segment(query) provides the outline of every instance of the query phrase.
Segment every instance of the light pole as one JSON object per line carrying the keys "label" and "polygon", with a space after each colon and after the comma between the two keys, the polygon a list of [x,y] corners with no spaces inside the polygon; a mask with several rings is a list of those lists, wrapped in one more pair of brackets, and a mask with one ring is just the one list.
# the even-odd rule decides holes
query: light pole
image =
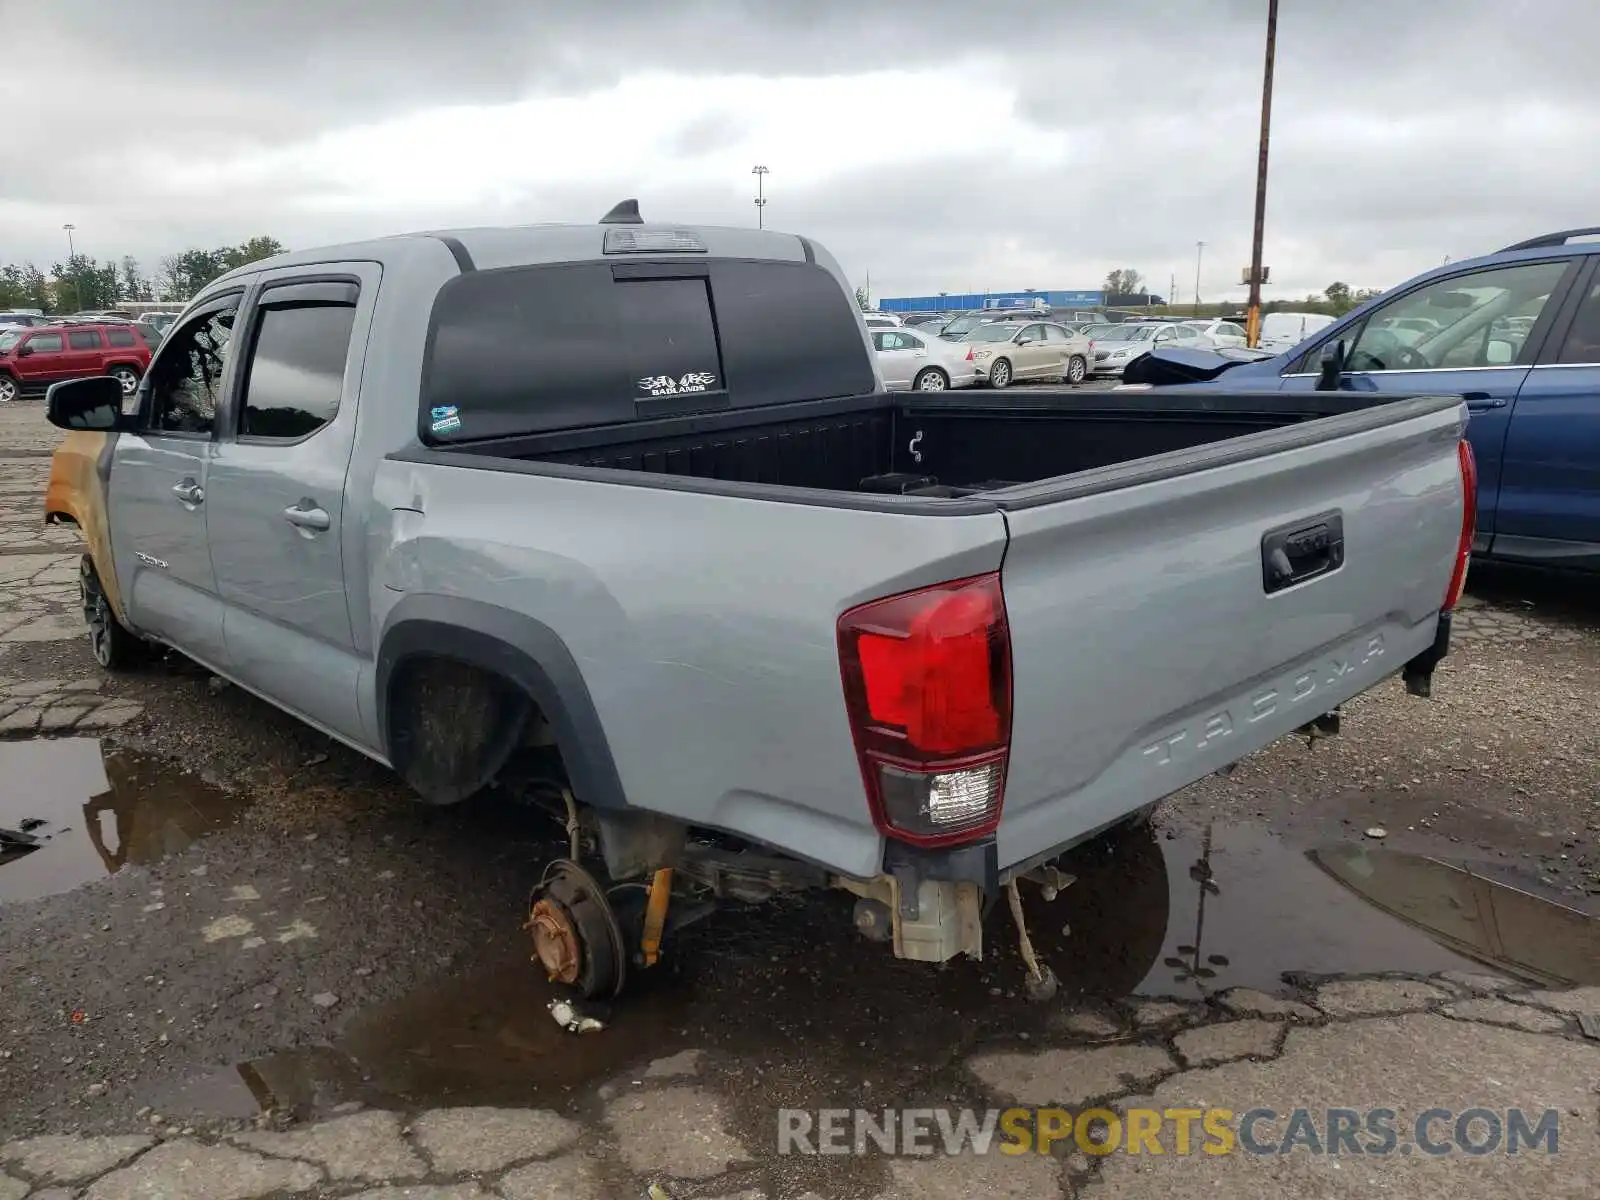
{"label": "light pole", "polygon": [[69,246],[68,270],[72,272],[72,279],[75,305],[75,309],[82,310],[81,290],[76,273],[75,256],[75,249],[73,235],[75,224],[67,223],[62,226],[67,235]]}
{"label": "light pole", "polygon": [[769,169],[763,165],[757,165],[752,168],[752,173],[757,177],[757,197],[753,200],[757,210],[758,222],[758,229],[764,228],[764,209],[766,202],[764,195],[764,176],[769,173]]}
{"label": "light pole", "polygon": [[1254,348],[1259,342],[1263,247],[1271,104],[1273,83],[1278,0],[1268,0],[1268,13],[1259,145],[1247,322],[1247,345]]}
{"label": "light pole", "polygon": [[1199,317],[1200,298],[1199,285],[1200,287],[1201,265],[1203,258],[1203,250],[1206,244],[1204,241],[1197,241],[1197,258],[1194,297],[1194,316]]}

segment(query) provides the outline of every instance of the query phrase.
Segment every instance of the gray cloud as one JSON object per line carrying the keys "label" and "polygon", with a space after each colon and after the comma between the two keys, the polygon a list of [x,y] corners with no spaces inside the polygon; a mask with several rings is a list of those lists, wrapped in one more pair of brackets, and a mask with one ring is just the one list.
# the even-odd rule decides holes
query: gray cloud
{"label": "gray cloud", "polygon": [[[0,181],[0,257],[59,258],[60,222],[75,220],[92,250],[155,256],[187,244],[229,241],[266,231],[299,245],[433,224],[592,218],[619,197],[586,181],[591,164],[562,162],[541,185],[460,210],[430,209],[398,196],[380,211],[337,212],[310,202],[322,185],[291,167],[219,204],[189,200],[161,176],[161,155],[205,159],[302,144],[319,134],[424,108],[584,93],[645,72],[826,76],[995,62],[1016,85],[1016,113],[1042,128],[1074,134],[1066,168],[1021,167],[996,148],[953,144],[933,164],[868,171],[817,186],[785,174],[775,146],[769,219],[823,239],[858,278],[871,270],[875,292],[1095,285],[1110,266],[1135,265],[1160,289],[1174,272],[1188,295],[1197,240],[1207,241],[1206,293],[1224,295],[1248,256],[1265,0],[1201,0],[1187,4],[1006,7],[926,0],[909,9],[841,0],[691,0],[678,6],[623,0],[588,7],[487,0],[453,6],[404,0],[280,0],[272,6],[167,0],[137,12],[106,0],[47,6],[0,0],[9,51],[0,104],[26,114],[48,95],[51,121],[15,123]],[[1600,130],[1592,57],[1600,10],[1582,0],[1460,0],[1448,6],[1356,0],[1316,5],[1288,2],[1282,14],[1266,256],[1287,295],[1338,279],[1381,287],[1449,255],[1466,257],[1548,228],[1587,223],[1600,172],[1586,150]],[[745,181],[676,181],[643,197],[647,211],[682,219],[747,221],[752,210],[732,197]],[[860,119],[937,140],[940,96],[891,95]],[[686,150],[738,144],[747,131],[724,117],[687,115],[677,140]],[[417,147],[417,171],[428,171],[428,147]]]}

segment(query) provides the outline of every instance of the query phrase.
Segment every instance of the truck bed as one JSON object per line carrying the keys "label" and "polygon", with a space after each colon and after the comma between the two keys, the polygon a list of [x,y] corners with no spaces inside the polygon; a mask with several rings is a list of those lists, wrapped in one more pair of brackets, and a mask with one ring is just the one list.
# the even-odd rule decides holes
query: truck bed
{"label": "truck bed", "polygon": [[[767,409],[762,420],[719,414],[596,430],[405,449],[389,455],[375,483],[375,501],[395,513],[376,596],[387,602],[414,591],[469,594],[503,611],[531,613],[569,647],[585,678],[625,796],[690,825],[733,832],[857,878],[882,871],[886,842],[869,815],[842,692],[836,622],[852,606],[945,582],[998,573],[1012,648],[1012,736],[994,858],[1000,872],[1020,870],[1334,709],[1433,647],[1460,540],[1464,486],[1457,449],[1466,415],[1460,398],[1428,397],[1379,403],[1347,394],[1205,396],[1175,391],[874,398]],[[1315,558],[1325,533],[1340,556],[1304,578],[1271,578],[1273,538]]]}
{"label": "truck bed", "polygon": [[634,423],[628,426],[451,445],[443,450],[527,462],[817,490],[899,494],[929,498],[957,498],[1139,460],[1369,407],[1369,399],[1345,393],[1281,395],[1197,395],[1173,391],[1030,395],[1026,393],[861,398],[767,409],[759,415],[734,413]]}

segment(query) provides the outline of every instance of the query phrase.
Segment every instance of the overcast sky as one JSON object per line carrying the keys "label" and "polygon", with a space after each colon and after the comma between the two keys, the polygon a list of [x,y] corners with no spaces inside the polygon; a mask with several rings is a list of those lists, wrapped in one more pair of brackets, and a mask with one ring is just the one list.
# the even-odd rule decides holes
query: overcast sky
{"label": "overcast sky", "polygon": [[[292,247],[441,226],[595,220],[618,199],[636,195],[648,220],[753,223],[751,165],[767,165],[768,225],[817,237],[877,296],[964,290],[1097,287],[1111,267],[1134,266],[1161,292],[1175,274],[1179,298],[1192,299],[1197,240],[1205,240],[1202,298],[1232,299],[1249,256],[1266,0],[906,2],[843,0],[601,0],[588,6],[509,0],[240,0],[236,3],[0,0],[7,52],[0,82],[8,148],[0,152],[0,260],[60,261],[71,221],[79,250],[101,258],[132,253],[151,268],[163,253],[271,234]],[[1543,231],[1600,222],[1599,5],[1590,0],[1282,0],[1266,242],[1275,295],[1299,296],[1336,280],[1381,288],[1450,257],[1468,257]]]}

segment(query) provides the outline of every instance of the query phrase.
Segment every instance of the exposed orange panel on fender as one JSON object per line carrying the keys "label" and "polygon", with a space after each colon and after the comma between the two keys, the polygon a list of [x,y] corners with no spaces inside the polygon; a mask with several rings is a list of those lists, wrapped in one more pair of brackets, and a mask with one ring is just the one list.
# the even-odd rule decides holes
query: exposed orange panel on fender
{"label": "exposed orange panel on fender", "polygon": [[111,609],[119,621],[125,620],[111,548],[105,483],[97,467],[102,455],[108,450],[106,433],[97,431],[70,431],[53,454],[51,472],[45,500],[46,521],[67,517],[79,525]]}

